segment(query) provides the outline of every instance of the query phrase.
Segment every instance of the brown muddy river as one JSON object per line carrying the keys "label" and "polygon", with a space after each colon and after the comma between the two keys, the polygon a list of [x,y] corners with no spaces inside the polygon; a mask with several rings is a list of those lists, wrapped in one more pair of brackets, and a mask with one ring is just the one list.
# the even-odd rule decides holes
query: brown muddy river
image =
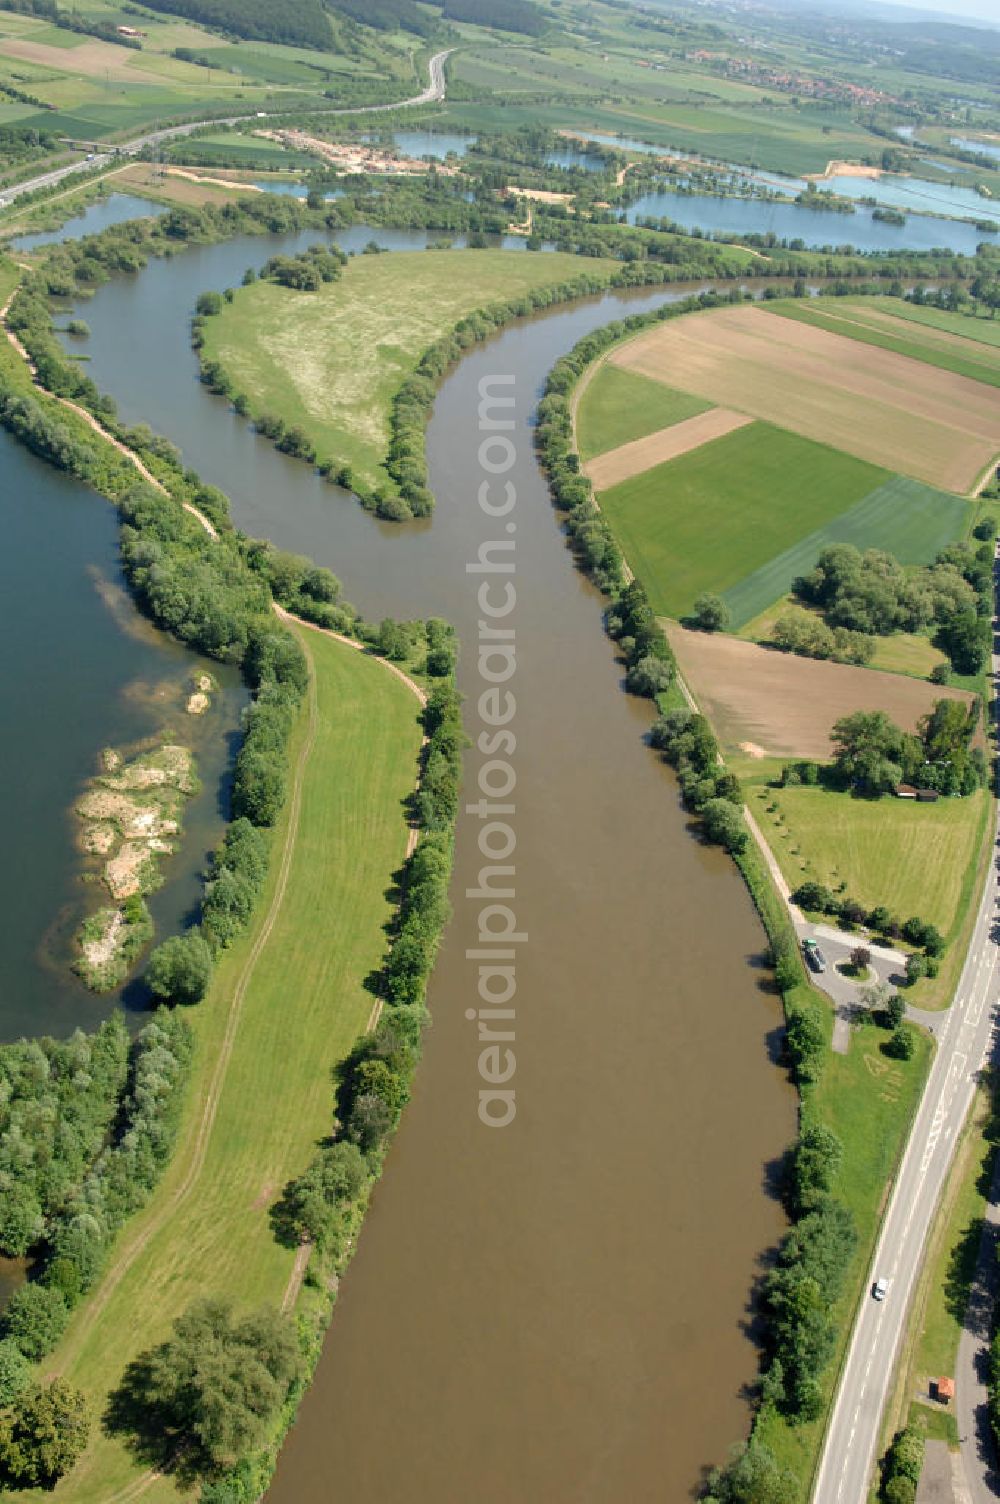
{"label": "brown muddy river", "polygon": [[[319,1370],[280,1460],[269,1504],[400,1504],[614,1504],[684,1500],[748,1425],[744,1388],[757,1371],[747,1305],[760,1258],[782,1232],[782,1211],[766,1190],[769,1170],[795,1134],[795,1095],[773,1060],[781,1013],[758,965],[764,935],[732,864],[692,838],[670,774],[643,744],[650,709],[621,692],[621,671],[601,624],[601,599],[573,568],[534,458],[530,421],[546,369],[589,328],[662,300],[664,293],[602,299],[513,328],[467,357],[441,390],[428,437],[436,512],[432,522],[399,528],[377,523],[298,464],[277,455],[195,383],[186,325],[197,291],[236,283],[248,261],[262,262],[275,246],[247,241],[191,252],[105,287],[87,304],[92,377],[117,397],[126,419],[146,418],[184,448],[187,460],[231,495],[237,524],[331,566],[369,617],[444,614],[459,626],[469,731],[478,734],[477,588],[466,567],[486,540],[514,542],[516,605],[503,624],[515,630],[513,793],[512,911],[526,940],[516,946],[514,1121],[502,1130],[480,1122],[476,1003],[478,922],[481,817],[460,819],[451,921],[429,994],[433,1019],[415,1089],[338,1300]],[[479,454],[478,385],[495,376],[513,377],[516,407],[505,474],[488,476]],[[481,480],[516,486],[517,502],[503,520],[486,518],[476,499]],[[465,797],[476,801],[482,753],[467,755]]]}

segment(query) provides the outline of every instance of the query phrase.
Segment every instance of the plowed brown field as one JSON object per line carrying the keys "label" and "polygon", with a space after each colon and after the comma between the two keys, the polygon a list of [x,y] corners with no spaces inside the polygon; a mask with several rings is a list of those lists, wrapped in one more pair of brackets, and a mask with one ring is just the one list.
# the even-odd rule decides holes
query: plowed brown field
{"label": "plowed brown field", "polygon": [[689,631],[673,623],[665,623],[684,678],[726,748],[735,749],[742,743],[753,743],[768,755],[828,760],[831,754],[830,730],[837,719],[858,710],[883,710],[899,725],[911,731],[942,695],[971,701],[969,692],[932,685],[924,681],[895,674],[799,657],[728,636]]}
{"label": "plowed brown field", "polygon": [[759,307],[745,306],[695,314],[660,325],[622,347],[610,357],[615,364],[789,429],[895,471],[952,491],[967,491],[1000,449],[1000,401],[995,388],[909,358],[770,313]]}

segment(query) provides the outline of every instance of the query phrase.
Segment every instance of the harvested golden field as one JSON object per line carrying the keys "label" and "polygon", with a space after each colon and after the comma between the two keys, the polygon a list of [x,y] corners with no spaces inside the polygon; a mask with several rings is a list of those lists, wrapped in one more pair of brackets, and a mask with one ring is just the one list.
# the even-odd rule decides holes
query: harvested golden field
{"label": "harvested golden field", "polygon": [[639,439],[624,444],[591,460],[583,468],[597,491],[602,491],[666,461],[673,459],[752,422],[747,415],[716,407]]}
{"label": "harvested golden field", "polygon": [[1000,403],[993,387],[919,361],[749,305],[694,314],[660,325],[625,345],[609,358],[614,364],[774,423],[900,473],[952,491],[968,490],[1000,449]]}
{"label": "harvested golden field", "polygon": [[902,675],[799,657],[728,636],[689,631],[673,623],[664,623],[684,678],[726,749],[753,747],[765,755],[829,760],[831,753],[830,730],[838,718],[859,710],[884,710],[898,725],[911,730],[941,696],[972,700],[970,692],[936,686]]}

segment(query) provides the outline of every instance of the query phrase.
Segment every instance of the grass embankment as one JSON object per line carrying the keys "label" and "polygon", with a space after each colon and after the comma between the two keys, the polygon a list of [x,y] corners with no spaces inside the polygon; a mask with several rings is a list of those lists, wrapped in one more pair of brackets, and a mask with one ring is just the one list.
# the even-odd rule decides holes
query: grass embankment
{"label": "grass embankment", "polygon": [[427,347],[475,309],[583,275],[620,272],[620,263],[559,253],[536,255],[496,250],[453,250],[439,253],[402,252],[353,258],[339,280],[314,293],[293,292],[266,281],[241,290],[204,328],[204,357],[219,362],[235,389],[247,395],[254,414],[266,412],[304,430],[322,455],[331,455],[371,485],[391,485],[382,463],[389,442],[391,401]]}
{"label": "grass embankment", "polygon": [[[317,1140],[331,1131],[331,1067],[347,1053],[369,1018],[373,1000],[363,981],[381,965],[392,906],[386,895],[389,878],[403,860],[408,835],[401,808],[414,783],[421,734],[414,694],[383,664],[326,636],[300,634],[314,665],[315,707],[301,718],[291,749],[292,766],[301,766],[301,808],[291,796],[275,835],[271,874],[252,929],[219,963],[209,995],[190,1016],[196,1035],[195,1069],[177,1152],[150,1205],[127,1226],[109,1272],[78,1312],[48,1365],[85,1390],[97,1417],[130,1358],[165,1337],[173,1317],[198,1295],[228,1295],[241,1307],[280,1306],[292,1272],[295,1254],[274,1242],[268,1212],[286,1180],[303,1169]],[[106,1504],[143,1472],[119,1442],[104,1438],[96,1425],[90,1449],[54,1495],[73,1504]],[[142,1494],[149,1501],[177,1500],[174,1483],[158,1478]],[[316,1299],[306,1287],[301,1300]]]}
{"label": "grass embankment", "polygon": [[605,363],[598,370],[581,395],[577,412],[577,428],[581,459],[586,460],[684,420],[708,409],[711,403],[689,394],[672,390],[648,378]]}
{"label": "grass embankment", "polygon": [[987,329],[987,324],[968,315],[940,312],[936,322],[914,319],[910,313],[932,312],[897,299],[826,300],[817,306],[799,300],[768,303],[769,311],[939,368],[989,385],[1000,386],[1000,341],[980,336],[979,329]]}

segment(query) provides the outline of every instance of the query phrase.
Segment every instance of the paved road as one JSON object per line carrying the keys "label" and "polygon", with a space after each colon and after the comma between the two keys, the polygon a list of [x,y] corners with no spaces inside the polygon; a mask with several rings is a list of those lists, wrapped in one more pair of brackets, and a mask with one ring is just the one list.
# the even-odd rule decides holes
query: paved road
{"label": "paved road", "polygon": [[[111,165],[117,155],[134,156],[147,148],[156,146],[170,139],[188,134],[207,125],[232,126],[259,118],[256,113],[187,123],[150,132],[121,144],[115,150],[93,154],[91,160],[77,161],[6,189],[0,195],[0,206],[10,203],[25,194],[56,185],[73,175]],[[387,112],[395,109],[443,101],[446,93],[444,64],[452,49],[447,49],[430,58],[428,86],[418,95],[395,103],[348,108],[309,111],[310,113],[334,116]],[[265,117],[270,120],[278,118],[277,112],[271,112]],[[301,106],[295,113],[302,114]]]}
{"label": "paved road", "polygon": [[[871,1268],[869,1286],[861,1301],[827,1433],[813,1496],[814,1504],[866,1504],[884,1408],[926,1240],[950,1165],[959,1131],[973,1099],[976,1078],[992,1047],[1000,973],[1000,857],[994,824],[994,852],[972,940],[955,999],[938,1029],[936,1054],[892,1193]],[[870,1297],[870,1283],[884,1275],[890,1282],[887,1299],[879,1304]],[[992,666],[996,684],[1000,661],[995,651]]]}

